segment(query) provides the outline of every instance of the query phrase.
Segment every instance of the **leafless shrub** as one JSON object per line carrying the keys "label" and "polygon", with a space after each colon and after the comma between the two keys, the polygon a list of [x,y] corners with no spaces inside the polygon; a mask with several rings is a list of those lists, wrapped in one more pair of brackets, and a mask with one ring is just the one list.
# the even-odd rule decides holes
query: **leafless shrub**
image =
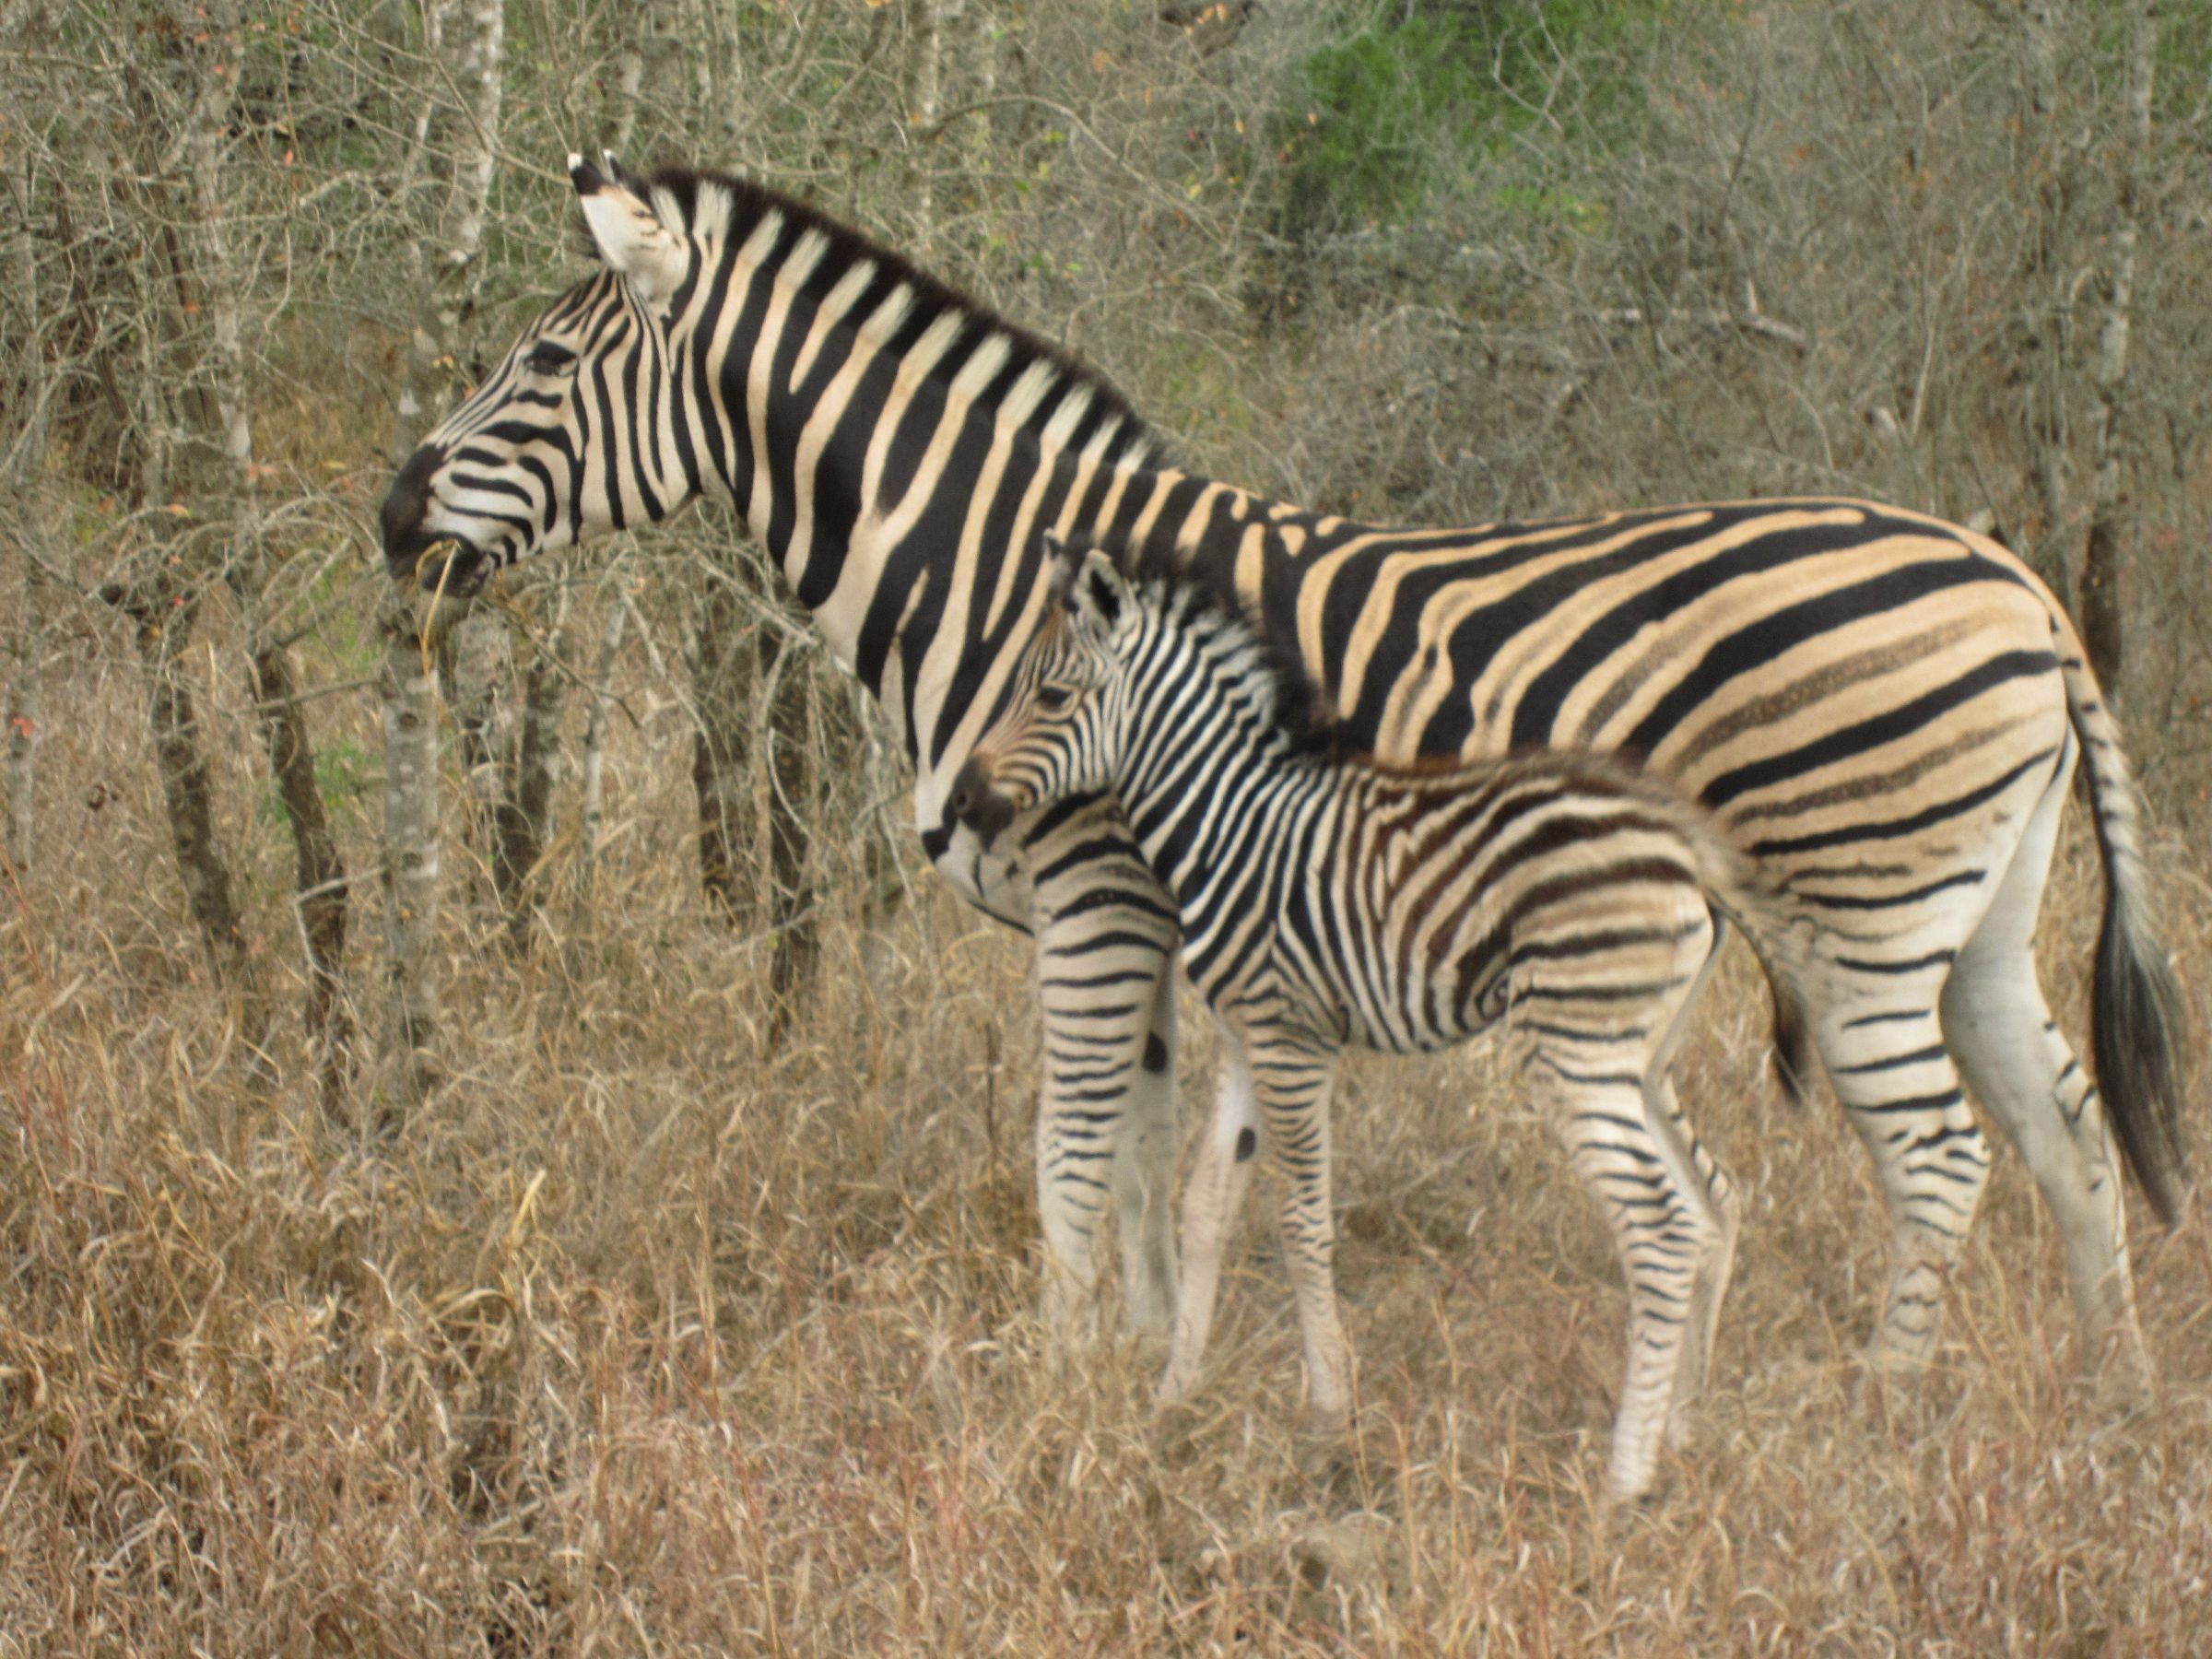
{"label": "leafless shrub", "polygon": [[[2018,1168],[2000,1165],[1934,1378],[1884,1393],[1855,1364],[1881,1257],[1877,1205],[1845,1135],[1762,1093],[1756,989],[1734,971],[1684,1065],[1685,1101],[1754,1196],[1702,1441],[1649,1512],[1605,1518],[1594,1497],[1622,1310],[1601,1231],[1487,1059],[1359,1067],[1347,1084],[1342,1274],[1363,1364],[1361,1433],[1333,1454],[1292,1441],[1292,1348],[1267,1243],[1252,1235],[1212,1382],[1189,1416],[1156,1418],[1144,1353],[1048,1369],[1030,1319],[1032,1030],[1022,948],[936,888],[904,831],[903,762],[714,510],[498,594],[478,798],[423,638],[363,551],[405,429],[471,382],[518,321],[580,270],[557,160],[571,147],[747,166],[817,197],[1100,360],[1200,467],[1348,512],[1430,522],[1731,492],[1853,488],[1992,523],[2061,576],[2077,567],[2090,509],[2089,344],[2113,222],[2105,140],[2121,115],[2113,47],[2075,9],[1863,5],[1690,10],[1559,61],[1539,120],[1468,148],[1417,216],[1289,235],[1273,120],[1347,14],[1325,7],[507,4],[503,94],[476,257],[441,272],[458,179],[485,153],[452,53],[474,8],[383,5],[142,8],[0,4],[0,578],[11,727],[0,918],[0,1652],[952,1651],[2189,1651],[2211,1569],[2209,1259],[2199,1221],[2137,1241],[2146,1326],[2169,1393],[2147,1417],[2112,1427],[2077,1391],[2064,1278]],[[2190,984],[2212,981],[2212,908],[2201,866],[2206,696],[2204,100],[2166,60],[2139,171],[2129,379],[2129,731],[2167,825],[2168,932]],[[441,740],[419,796],[445,877],[418,910],[422,1075],[354,1064],[382,1014],[389,948],[372,924],[319,935],[312,903],[386,853],[378,674],[404,669]],[[2080,836],[2064,848],[2041,948],[2061,1021],[2081,1032],[2097,866]],[[171,782],[193,771],[229,921],[196,914]],[[1558,118],[1594,76],[1646,88],[1632,147]],[[712,754],[724,920],[701,900],[700,745]],[[1212,1042],[1193,1008],[1185,1090],[1203,1089]],[[802,927],[819,967],[778,981]],[[331,864],[301,856],[315,802]]]}

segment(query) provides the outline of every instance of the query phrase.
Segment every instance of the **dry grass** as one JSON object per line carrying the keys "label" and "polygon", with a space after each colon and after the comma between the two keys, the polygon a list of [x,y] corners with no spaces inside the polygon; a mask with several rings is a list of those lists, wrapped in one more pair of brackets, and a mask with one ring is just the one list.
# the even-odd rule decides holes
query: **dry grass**
{"label": "dry grass", "polygon": [[[1860,1374],[1885,1241],[1865,1162],[1831,1109],[1794,1113],[1760,1080],[1761,1005],[1741,966],[1719,987],[1684,1074],[1690,1109],[1749,1190],[1744,1246],[1700,1444],[1646,1511],[1608,1519],[1597,1499],[1624,1310],[1599,1225],[1537,1127],[1502,1097],[1488,1056],[1357,1067],[1344,1114],[1342,1277],[1363,1370],[1357,1444],[1316,1449],[1292,1434],[1297,1344],[1263,1218],[1252,1216],[1211,1381],[1195,1410],[1163,1420],[1147,1401],[1148,1356],[1110,1342],[1055,1373],[1033,1321],[1028,1129],[1036,1072],[1023,948],[924,882],[872,990],[853,926],[835,924],[817,1001],[784,1053],[759,1053],[758,961],[697,923],[682,842],[682,769],[635,733],[616,764],[616,841],[594,924],[516,964],[488,917],[454,905],[446,1090],[436,1109],[376,1146],[324,1129],[303,1078],[256,1098],[193,949],[154,818],[131,685],[83,667],[53,704],[83,712],[48,747],[43,866],[0,914],[0,1653],[2192,1653],[2212,1584],[2212,1270],[2203,1222],[2137,1237],[2144,1314],[2167,1391],[2139,1420],[2104,1423],[2074,1382],[2071,1322],[2054,1241],[2015,1158],[2003,1159],[1932,1377],[1884,1394]],[[2063,1021],[2079,1034],[2096,866],[2078,841],[2065,855],[2044,948]],[[2171,926],[2194,984],[2212,983],[2212,905],[2181,878]],[[282,889],[277,834],[240,812],[253,892]],[[1202,1089],[1213,1045],[1193,1009],[1185,1091]],[[293,955],[278,912],[259,917],[274,962]],[[243,747],[226,757],[232,801],[252,799]],[[371,910],[357,974],[374,983]]]}

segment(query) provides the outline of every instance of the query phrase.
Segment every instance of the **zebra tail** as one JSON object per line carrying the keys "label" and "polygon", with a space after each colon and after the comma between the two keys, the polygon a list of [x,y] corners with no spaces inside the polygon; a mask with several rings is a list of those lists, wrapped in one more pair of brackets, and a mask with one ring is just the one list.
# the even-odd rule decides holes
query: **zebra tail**
{"label": "zebra tail", "polygon": [[1741,932],[1757,957],[1768,981],[1772,1008],[1771,1065],[1785,1099],[1792,1107],[1805,1105],[1820,1070],[1799,985],[1806,943],[1771,879],[1730,841],[1707,814],[1675,800],[1677,825],[1695,858],[1698,876],[1708,900]]}
{"label": "zebra tail", "polygon": [[2132,1172],[2159,1218],[2171,1227],[2178,1219],[2186,1163],[2179,1120],[2186,1064],[2184,1004],[2166,952],[2154,935],[2141,841],[2142,806],[2120,746],[2118,730],[2070,622],[2054,607],[2051,625],[2074,729],[2082,746],[2091,808],[2105,874],[2105,906],[2097,950],[2092,992],[2092,1053],[2106,1114]]}
{"label": "zebra tail", "polygon": [[1806,1102],[1817,1073],[1817,1059],[1802,1002],[1789,978],[1763,959],[1772,1001],[1773,1018],[1771,1068],[1789,1105],[1800,1108]]}

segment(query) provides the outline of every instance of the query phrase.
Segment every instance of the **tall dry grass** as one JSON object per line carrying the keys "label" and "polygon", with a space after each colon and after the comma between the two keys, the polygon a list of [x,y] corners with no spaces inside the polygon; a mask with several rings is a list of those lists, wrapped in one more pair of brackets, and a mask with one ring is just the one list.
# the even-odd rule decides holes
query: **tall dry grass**
{"label": "tall dry grass", "polygon": [[[925,875],[871,959],[851,914],[832,915],[818,991],[786,1047],[764,1053],[758,947],[700,925],[675,714],[618,727],[602,886],[590,911],[517,962],[454,841],[443,1095],[386,1142],[326,1128],[298,1053],[273,1092],[248,1088],[227,1006],[194,951],[163,846],[126,661],[89,649],[54,690],[37,866],[0,910],[0,1653],[2183,1653],[2212,1649],[2212,1263],[2202,1221],[2136,1235],[2144,1318],[2167,1385],[2147,1415],[2106,1422],[2074,1380],[2074,1335],[2053,1236],[2016,1158],[2002,1157],[1931,1377],[1884,1392],[1857,1363],[1883,1272],[1885,1229],[1864,1160],[1832,1108],[1786,1109],[1762,1080],[1763,1003],[1740,960],[1715,991],[1682,1076],[1689,1108],[1747,1190],[1741,1262],[1699,1441],[1646,1510],[1608,1517],[1599,1500],[1624,1304],[1598,1220],[1487,1053],[1354,1067],[1342,1111],[1343,1286],[1361,1363],[1357,1441],[1315,1447],[1296,1435],[1297,1342],[1261,1204],[1249,1218],[1209,1382],[1194,1408],[1164,1419],[1148,1402],[1149,1354],[1113,1339],[1055,1369],[1035,1326],[1029,1130],[1036,1072],[1023,943],[961,909]],[[2097,890],[2093,851],[2067,841],[2042,938],[2047,983],[2078,1037]],[[241,746],[218,756],[251,892],[283,891],[282,850]],[[2173,859],[2168,926],[2193,985],[2212,983],[2212,905],[2194,867]],[[1214,1044],[1193,1007],[1183,1088],[1203,1091]],[[257,918],[273,983],[296,955],[276,912]],[[353,967],[372,1018],[375,947],[368,905]]]}

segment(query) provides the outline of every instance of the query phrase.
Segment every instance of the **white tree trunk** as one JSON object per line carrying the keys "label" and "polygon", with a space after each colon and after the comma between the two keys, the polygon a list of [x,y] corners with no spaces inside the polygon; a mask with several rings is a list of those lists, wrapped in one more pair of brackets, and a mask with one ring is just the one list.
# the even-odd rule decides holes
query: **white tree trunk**
{"label": "white tree trunk", "polygon": [[[448,79],[460,104],[450,112],[450,182],[428,269],[417,274],[423,286],[422,301],[409,347],[407,370],[396,397],[395,456],[409,453],[441,412],[461,347],[461,320],[472,306],[480,285],[480,258],[502,107],[503,0],[447,0],[426,8],[426,37],[430,58],[446,65],[441,86]],[[433,98],[426,98],[418,133],[418,147],[428,141]]]}
{"label": "white tree trunk", "polygon": [[932,248],[935,232],[935,167],[934,143],[943,107],[945,37],[951,30],[957,40],[967,0],[908,0],[912,29],[908,95],[909,163],[915,179],[915,209],[918,219],[918,251],[926,254]]}
{"label": "white tree trunk", "polygon": [[[437,731],[430,645],[418,629],[410,597],[394,593],[381,609],[378,625],[384,653],[378,691],[386,759],[383,865],[389,1006],[385,1045],[395,1068],[394,1103],[404,1111],[416,1109],[437,1082],[435,1042],[439,967],[435,946],[441,852]],[[427,8],[432,54],[447,65],[458,108],[453,112],[450,186],[403,384],[396,398],[396,455],[409,453],[441,406],[460,342],[460,320],[475,295],[501,111],[504,9],[502,0],[448,0]]]}

